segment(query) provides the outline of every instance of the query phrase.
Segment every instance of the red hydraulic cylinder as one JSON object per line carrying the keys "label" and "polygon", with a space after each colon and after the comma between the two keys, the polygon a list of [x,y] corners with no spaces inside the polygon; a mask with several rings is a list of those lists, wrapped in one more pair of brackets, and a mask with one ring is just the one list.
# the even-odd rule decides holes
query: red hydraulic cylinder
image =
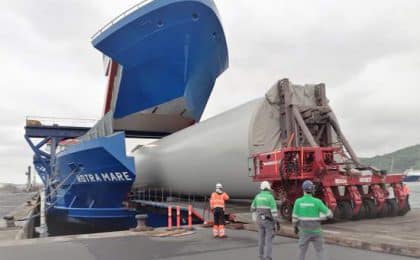
{"label": "red hydraulic cylinder", "polygon": [[382,210],[382,209],[385,204],[385,198],[384,193],[380,186],[377,184],[371,186],[371,189],[373,197],[376,199],[377,205],[377,210]]}
{"label": "red hydraulic cylinder", "polygon": [[324,201],[327,205],[330,210],[334,211],[337,205],[337,202],[334,195],[333,191],[332,191],[331,187],[324,187],[323,191],[324,197],[323,199]]}
{"label": "red hydraulic cylinder", "polygon": [[408,188],[407,186],[403,184],[404,185],[399,184],[395,184],[393,187],[394,193],[395,198],[397,199],[398,203],[400,209],[404,208],[406,203],[406,199],[409,193]]}
{"label": "red hydraulic cylinder", "polygon": [[347,186],[347,190],[353,203],[353,215],[358,214],[362,205],[362,199],[360,194],[356,186]]}

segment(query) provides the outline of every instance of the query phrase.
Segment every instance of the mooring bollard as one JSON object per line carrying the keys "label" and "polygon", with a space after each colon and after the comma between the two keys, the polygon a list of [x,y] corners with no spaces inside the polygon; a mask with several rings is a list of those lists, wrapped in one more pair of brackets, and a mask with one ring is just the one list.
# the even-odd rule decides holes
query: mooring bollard
{"label": "mooring bollard", "polygon": [[146,214],[135,215],[137,222],[137,227],[135,228],[139,229],[142,228],[146,226],[146,221],[148,217]]}
{"label": "mooring bollard", "polygon": [[9,216],[4,216],[3,218],[6,222],[6,226],[7,228],[11,228],[15,227],[15,223],[14,216],[7,215]]}
{"label": "mooring bollard", "polygon": [[176,206],[176,214],[177,220],[176,218],[177,224],[177,229],[180,229],[180,214],[181,216],[180,211],[180,206]]}
{"label": "mooring bollard", "polygon": [[137,227],[131,230],[136,231],[149,231],[154,229],[152,228],[147,226],[146,223],[148,217],[147,214],[138,214],[140,215],[136,215],[135,217],[137,221]]}
{"label": "mooring bollard", "polygon": [[168,206],[168,230],[172,230],[172,206]]}
{"label": "mooring bollard", "polygon": [[191,230],[192,230],[192,205],[188,205],[188,229]]}

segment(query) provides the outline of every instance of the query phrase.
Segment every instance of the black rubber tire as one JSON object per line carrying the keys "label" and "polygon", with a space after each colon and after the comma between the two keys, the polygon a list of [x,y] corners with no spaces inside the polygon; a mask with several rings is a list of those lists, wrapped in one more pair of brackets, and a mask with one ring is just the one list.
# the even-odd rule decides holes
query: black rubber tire
{"label": "black rubber tire", "polygon": [[293,206],[291,204],[287,203],[282,203],[280,207],[280,213],[285,220],[291,221],[292,219],[292,214]]}
{"label": "black rubber tire", "polygon": [[384,205],[382,209],[378,211],[377,216],[379,218],[387,217],[389,213],[390,209],[389,204],[385,201]]}
{"label": "black rubber tire", "polygon": [[407,196],[405,204],[403,208],[399,210],[398,214],[399,216],[403,216],[407,214],[411,209],[411,207],[409,202],[409,198]]}
{"label": "black rubber tire", "polygon": [[377,211],[375,203],[372,199],[367,199],[363,200],[363,206],[365,207],[366,211],[366,217],[370,219],[375,218],[377,215]]}
{"label": "black rubber tire", "polygon": [[394,217],[398,215],[399,211],[399,208],[396,199],[388,199],[387,198],[386,203],[388,206],[388,216],[390,217]]}
{"label": "black rubber tire", "polygon": [[333,212],[333,220],[332,218],[330,222],[339,222],[343,221],[342,215],[342,211],[337,202],[337,205]]}
{"label": "black rubber tire", "polygon": [[353,217],[354,220],[366,219],[367,218],[367,214],[368,212],[366,208],[365,204],[362,203],[362,204],[358,213],[355,215]]}
{"label": "black rubber tire", "polygon": [[338,201],[338,206],[340,209],[341,215],[341,219],[344,220],[351,220],[353,216],[353,210],[350,202],[348,201],[340,201],[339,203]]}

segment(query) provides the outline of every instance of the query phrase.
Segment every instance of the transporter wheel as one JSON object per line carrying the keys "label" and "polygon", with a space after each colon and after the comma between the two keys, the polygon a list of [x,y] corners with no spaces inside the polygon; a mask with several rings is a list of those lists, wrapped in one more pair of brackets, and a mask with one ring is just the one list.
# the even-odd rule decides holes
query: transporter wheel
{"label": "transporter wheel", "polygon": [[280,207],[280,213],[284,219],[286,219],[290,221],[292,220],[292,214],[293,206],[289,203],[282,203]]}
{"label": "transporter wheel", "polygon": [[387,199],[386,203],[388,207],[388,216],[390,217],[394,217],[398,215],[399,211],[398,205],[396,200],[394,199]]}
{"label": "transporter wheel", "polygon": [[346,220],[351,220],[353,216],[353,211],[350,201],[344,201],[342,202],[343,206],[343,218]]}
{"label": "transporter wheel", "polygon": [[390,211],[390,207],[388,203],[387,202],[386,200],[383,207],[380,211],[379,209],[378,212],[377,217],[381,218],[386,217],[388,216]]}
{"label": "transporter wheel", "polygon": [[354,221],[355,220],[358,220],[367,218],[367,214],[368,212],[364,203],[363,202],[358,213],[353,216]]}
{"label": "transporter wheel", "polygon": [[337,205],[334,210],[333,213],[333,217],[332,222],[339,222],[343,220],[342,217],[342,211],[337,202]]}
{"label": "transporter wheel", "polygon": [[369,218],[375,218],[377,214],[377,211],[375,203],[372,199],[367,199],[363,200],[363,206],[365,207],[366,211],[366,217]]}
{"label": "transporter wheel", "polygon": [[407,196],[404,207],[399,210],[398,214],[399,216],[403,216],[407,214],[411,209],[411,207],[409,203],[409,199],[408,196]]}
{"label": "transporter wheel", "polygon": [[337,205],[337,207],[340,213],[339,214],[338,218],[340,221],[345,220],[351,220],[353,215],[351,203],[348,201],[339,201]]}

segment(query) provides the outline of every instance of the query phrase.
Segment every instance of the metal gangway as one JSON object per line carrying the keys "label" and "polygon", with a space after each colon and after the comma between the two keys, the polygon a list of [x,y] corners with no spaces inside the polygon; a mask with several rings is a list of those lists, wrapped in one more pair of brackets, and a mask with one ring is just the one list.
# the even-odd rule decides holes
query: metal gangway
{"label": "metal gangway", "polygon": [[34,152],[33,163],[36,170],[44,185],[48,184],[55,169],[55,161],[58,146],[65,146],[69,144],[77,142],[75,139],[87,133],[94,124],[96,120],[90,119],[84,119],[62,118],[50,117],[28,116],[26,118],[25,131],[25,139],[33,151]]}
{"label": "metal gangway", "polygon": [[[136,188],[131,191],[129,198],[130,202],[142,207],[149,207],[167,209],[171,206],[180,206],[181,210],[186,211],[188,210],[188,206],[191,205],[193,209],[193,215],[199,219],[205,224],[213,222],[213,214],[211,210],[209,201],[210,197],[210,194],[207,196],[191,194],[185,194],[177,192],[172,192],[171,189],[147,187]],[[251,218],[250,208],[251,200],[231,199],[226,204],[226,219],[235,222],[243,222],[247,223],[250,222]]]}

